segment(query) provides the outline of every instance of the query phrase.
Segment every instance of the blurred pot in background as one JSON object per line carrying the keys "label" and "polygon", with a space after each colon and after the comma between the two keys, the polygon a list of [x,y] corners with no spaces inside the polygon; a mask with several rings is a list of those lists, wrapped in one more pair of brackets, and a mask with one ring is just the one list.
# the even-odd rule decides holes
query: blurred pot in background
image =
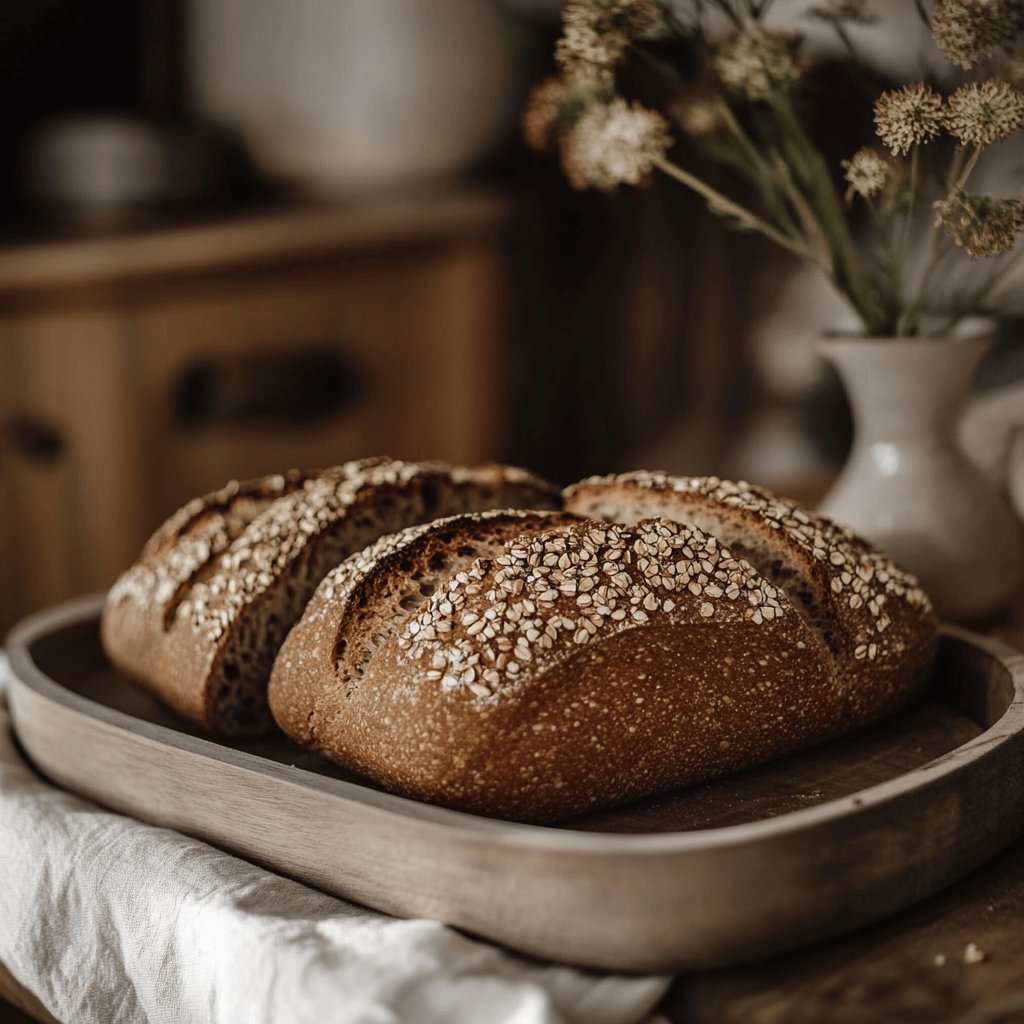
{"label": "blurred pot in background", "polygon": [[183,212],[188,214],[227,203],[230,195],[237,196],[248,175],[244,154],[231,135],[212,126],[185,122],[169,123],[122,112],[95,112],[67,115],[46,121],[27,139],[19,163],[19,191],[28,210],[47,221],[75,227],[104,229],[129,225],[141,219]]}
{"label": "blurred pot in background", "polygon": [[205,0],[191,8],[189,34],[192,97],[200,113],[239,129],[264,173],[315,193],[334,194],[392,187],[452,175],[481,158],[514,124],[521,87],[515,50],[514,21],[497,0],[290,0]]}

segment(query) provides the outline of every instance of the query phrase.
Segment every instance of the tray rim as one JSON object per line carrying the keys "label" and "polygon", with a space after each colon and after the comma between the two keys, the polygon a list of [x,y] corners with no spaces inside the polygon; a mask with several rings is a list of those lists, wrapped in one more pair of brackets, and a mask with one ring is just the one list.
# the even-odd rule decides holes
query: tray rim
{"label": "tray rim", "polygon": [[224,745],[215,739],[194,736],[130,715],[69,690],[37,667],[29,649],[41,636],[97,618],[106,596],[100,592],[66,602],[23,618],[7,633],[6,650],[14,685],[23,685],[39,696],[119,730],[133,732],[161,745],[182,748],[194,755],[274,777],[281,782],[317,790],[331,797],[355,802],[376,811],[429,824],[500,845],[553,853],[659,855],[734,848],[844,819],[942,781],[975,761],[982,760],[1006,739],[1024,732],[1024,653],[1006,643],[949,623],[941,623],[942,634],[981,649],[1009,671],[1014,693],[1004,713],[978,736],[913,770],[867,788],[816,805],[749,822],[704,829],[653,833],[622,833],[581,830],[497,819],[429,804],[282,763]]}

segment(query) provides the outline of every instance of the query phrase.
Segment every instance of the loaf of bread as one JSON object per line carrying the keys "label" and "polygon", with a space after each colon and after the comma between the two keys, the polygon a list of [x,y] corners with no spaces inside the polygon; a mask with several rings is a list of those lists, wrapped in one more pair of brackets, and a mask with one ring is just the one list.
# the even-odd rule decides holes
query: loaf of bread
{"label": "loaf of bread", "polygon": [[912,696],[926,676],[936,645],[936,624],[927,599],[908,576],[854,535],[765,492],[739,484],[640,473],[586,481],[567,490],[565,513],[503,512],[461,515],[404,530],[352,556],[325,577],[277,657],[270,684],[271,712],[289,736],[398,793],[460,809],[524,821],[547,821],[663,791],[738,769],[814,743],[881,715]]}
{"label": "loaf of bread", "polygon": [[627,523],[654,515],[693,525],[713,535],[790,597],[796,610],[817,630],[831,651],[845,692],[841,729],[848,729],[878,718],[903,703],[925,678],[937,647],[937,624],[930,602],[913,577],[896,567],[890,559],[846,528],[754,485],[725,481],[715,477],[674,477],[658,473],[636,472],[618,476],[591,478],[565,490],[565,508],[578,514]]}
{"label": "loaf of bread", "polygon": [[315,588],[328,571],[381,536],[440,516],[499,507],[558,508],[559,491],[525,471],[492,465],[471,469],[452,468],[439,463],[407,463],[386,459],[368,459],[310,473],[296,472],[235,484],[187,504],[150,538],[137,562],[111,588],[101,620],[102,641],[111,661],[171,706],[213,732],[227,736],[259,735],[271,725],[266,693],[271,667],[287,632],[304,609]]}

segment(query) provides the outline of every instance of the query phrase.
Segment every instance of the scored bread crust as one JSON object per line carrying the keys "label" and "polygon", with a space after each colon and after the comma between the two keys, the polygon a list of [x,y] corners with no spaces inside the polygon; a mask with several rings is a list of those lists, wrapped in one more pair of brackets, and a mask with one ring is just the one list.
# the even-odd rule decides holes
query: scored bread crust
{"label": "scored bread crust", "polygon": [[385,534],[439,515],[497,506],[559,507],[558,490],[524,470],[488,464],[474,469],[378,458],[361,460],[310,473],[294,472],[228,487],[190,503],[168,520],[146,545],[139,560],[110,590],[100,625],[104,647],[113,663],[184,715],[219,735],[259,735],[273,723],[266,705],[266,685],[277,649],[323,575],[339,561]]}
{"label": "scored bread crust", "polygon": [[713,533],[787,591],[808,618],[819,627],[835,655],[839,674],[845,683],[844,729],[858,726],[890,712],[914,694],[925,681],[937,647],[939,629],[929,600],[913,577],[850,530],[755,485],[709,477],[676,477],[661,473],[635,472],[616,476],[594,477],[568,487],[563,494],[566,510],[595,518],[629,522],[655,515],[694,525]]}
{"label": "scored bread crust", "polygon": [[[316,473],[291,472],[244,481],[231,481],[219,490],[192,500],[168,518],[146,542],[138,560],[114,583],[107,596],[101,619],[101,640],[112,663],[179,711],[195,719],[202,715],[202,688],[174,670],[171,631],[186,594],[199,579],[209,574],[219,559],[255,519],[275,501],[292,493]],[[184,653],[180,656],[192,663],[193,659]]]}
{"label": "scored bread crust", "polygon": [[[533,529],[548,530],[577,520],[560,513],[508,509],[446,517],[384,536],[331,571],[316,590],[303,616],[282,647],[271,676],[268,696],[272,713],[280,728],[297,742],[316,746],[316,717],[337,695],[357,686],[363,667],[380,643],[417,608],[424,604],[442,582],[477,558],[496,553],[504,540]],[[335,676],[328,687],[324,687],[323,652],[331,649]]]}
{"label": "scored bread crust", "polygon": [[843,689],[826,643],[783,594],[746,562],[697,528],[658,518],[628,526],[528,513],[464,516],[407,530],[349,559],[325,578],[279,654],[270,687],[273,712],[288,735],[396,792],[449,806],[518,820],[545,821],[658,792],[768,759],[832,735],[842,717]]}

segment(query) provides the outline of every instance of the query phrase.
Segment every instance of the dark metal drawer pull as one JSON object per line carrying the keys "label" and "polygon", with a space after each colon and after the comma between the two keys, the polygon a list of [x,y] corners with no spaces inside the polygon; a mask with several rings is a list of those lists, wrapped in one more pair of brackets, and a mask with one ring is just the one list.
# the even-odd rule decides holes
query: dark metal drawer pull
{"label": "dark metal drawer pull", "polygon": [[67,449],[67,441],[57,428],[36,417],[25,414],[15,414],[0,422],[0,441],[4,448],[29,461],[42,464],[54,464],[63,457]]}

